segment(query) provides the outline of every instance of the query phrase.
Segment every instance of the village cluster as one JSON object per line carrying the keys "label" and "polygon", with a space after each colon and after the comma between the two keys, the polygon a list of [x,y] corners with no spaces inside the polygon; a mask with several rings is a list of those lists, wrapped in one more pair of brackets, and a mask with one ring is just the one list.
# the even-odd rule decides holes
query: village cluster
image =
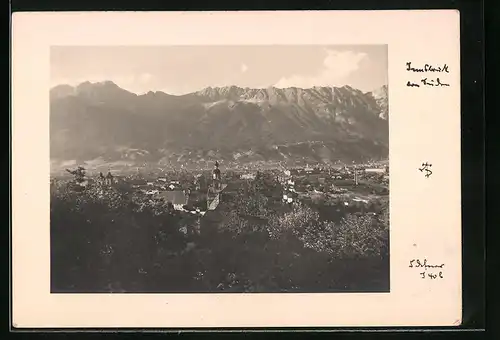
{"label": "village cluster", "polygon": [[[58,258],[55,266],[64,280],[57,285],[110,290],[122,289],[109,286],[109,280],[126,283],[128,290],[167,291],[221,291],[233,289],[246,292],[271,291],[279,285],[288,291],[309,290],[330,283],[346,290],[353,272],[363,274],[350,289],[380,287],[387,279],[387,234],[389,223],[389,169],[386,162],[337,166],[323,165],[287,167],[231,168],[223,163],[214,162],[199,170],[152,168],[140,167],[126,172],[111,168],[94,168],[83,166],[67,170],[71,176],[54,178],[51,188],[51,221],[54,234],[65,247]],[[83,256],[93,260],[99,255],[98,270],[80,266],[81,276],[74,278],[72,270]],[[346,267],[343,262],[359,256],[364,260]],[[234,283],[230,275],[234,276],[242,283]],[[83,279],[88,276],[89,280],[78,286]],[[67,258],[72,258],[74,262],[63,262]],[[101,275],[106,269],[110,276]],[[95,277],[104,281],[96,283]]]}
{"label": "village cluster", "polygon": [[207,211],[215,211],[223,199],[231,202],[231,194],[236,192],[239,186],[246,181],[253,181],[258,175],[269,184],[266,191],[270,199],[283,205],[321,200],[335,199],[347,207],[351,205],[369,204],[371,200],[388,195],[389,175],[389,169],[387,165],[377,163],[359,164],[340,167],[312,166],[289,168],[264,169],[251,171],[233,170],[221,171],[216,161],[214,167],[211,171],[162,171],[152,172],[146,175],[139,172],[128,176],[118,175],[112,175],[110,170],[105,176],[102,172],[97,176],[85,176],[85,169],[81,167],[74,171],[68,170],[74,176],[81,187],[93,182],[103,185],[114,185],[125,184],[134,191],[138,191],[152,199],[161,199],[170,204],[173,209],[181,213],[187,213],[204,216]]}

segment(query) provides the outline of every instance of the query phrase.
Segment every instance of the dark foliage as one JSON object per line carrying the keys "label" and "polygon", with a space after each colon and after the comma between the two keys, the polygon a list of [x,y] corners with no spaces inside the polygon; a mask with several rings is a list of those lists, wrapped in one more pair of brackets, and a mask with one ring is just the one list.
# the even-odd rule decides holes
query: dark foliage
{"label": "dark foliage", "polygon": [[51,267],[53,292],[267,292],[366,291],[387,291],[389,278],[388,243],[388,213],[386,204],[381,204],[376,215],[355,215],[341,212],[333,219],[328,219],[314,208],[298,204],[278,211],[273,208],[265,188],[273,188],[273,181],[260,175],[254,181],[245,183],[211,215],[200,217],[174,211],[172,206],[161,200],[154,200],[125,186],[111,186],[92,185],[82,192],[76,192],[64,183],[53,182],[51,189]]}

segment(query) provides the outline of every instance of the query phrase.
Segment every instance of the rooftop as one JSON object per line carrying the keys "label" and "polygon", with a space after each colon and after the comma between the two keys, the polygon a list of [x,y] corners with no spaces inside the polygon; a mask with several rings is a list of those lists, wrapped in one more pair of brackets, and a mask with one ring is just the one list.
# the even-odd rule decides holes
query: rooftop
{"label": "rooftop", "polygon": [[176,190],[178,191],[162,191],[158,193],[159,197],[161,197],[166,201],[176,205],[179,204],[186,205],[188,202],[188,195],[187,197],[183,191]]}
{"label": "rooftop", "polygon": [[228,185],[224,183],[222,184],[221,185],[219,190],[215,189],[215,187],[211,186],[208,188],[208,192],[209,196],[211,194],[216,194],[223,191]]}

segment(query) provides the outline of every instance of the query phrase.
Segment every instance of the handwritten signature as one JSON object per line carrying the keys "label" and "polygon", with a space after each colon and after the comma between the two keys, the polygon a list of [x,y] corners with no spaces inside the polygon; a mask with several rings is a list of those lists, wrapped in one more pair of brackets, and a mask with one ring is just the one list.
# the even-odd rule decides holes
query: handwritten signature
{"label": "handwritten signature", "polygon": [[[438,87],[443,87],[443,86],[447,87],[450,86],[449,84],[442,82],[440,78],[439,77],[434,80],[434,79],[423,78],[420,82],[421,82],[422,86]],[[409,81],[408,81],[406,85],[409,87],[419,87],[421,86],[420,84]]]}
{"label": "handwritten signature", "polygon": [[[421,278],[424,279],[428,278],[433,279],[442,279],[444,278],[442,270],[437,272],[437,273],[434,271],[436,268],[441,269],[444,267],[444,264],[428,264],[426,259],[425,258],[422,262],[420,259],[412,259],[414,260],[410,260],[409,265],[410,268],[424,268],[424,271],[419,273]],[[426,270],[430,269],[430,271]]]}
{"label": "handwritten signature", "polygon": [[421,172],[425,171],[426,172],[425,177],[427,178],[431,176],[433,172],[430,169],[431,166],[432,168],[432,164],[425,162],[426,163],[422,163],[422,168],[417,169]]}
{"label": "handwritten signature", "polygon": [[[406,62],[406,71],[410,72],[419,73],[429,73],[427,72],[436,73],[449,73],[449,67],[446,63],[439,66],[435,66],[430,64],[426,64],[422,67],[416,67],[412,66],[412,62]],[[445,82],[439,77],[434,78],[436,79],[431,79],[427,77],[423,77],[419,82],[407,81],[406,86],[409,87],[448,87],[451,85]]]}
{"label": "handwritten signature", "polygon": [[418,259],[412,259],[414,260],[410,260],[409,265],[410,268],[425,268],[425,270],[429,269],[430,268],[443,268],[444,266],[444,264],[434,265],[428,264],[426,259],[425,258],[423,262]]}
{"label": "handwritten signature", "polygon": [[449,73],[449,68],[447,64],[445,64],[441,66],[436,67],[432,65],[428,64],[426,64],[422,67],[421,68],[417,68],[412,66],[411,62],[407,62],[406,65],[407,66],[406,70],[412,72],[442,72]]}

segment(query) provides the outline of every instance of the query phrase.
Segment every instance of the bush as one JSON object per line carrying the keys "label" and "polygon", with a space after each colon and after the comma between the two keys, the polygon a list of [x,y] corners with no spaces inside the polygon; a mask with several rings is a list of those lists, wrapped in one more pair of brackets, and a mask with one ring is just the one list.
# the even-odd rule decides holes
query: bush
{"label": "bush", "polygon": [[269,220],[268,229],[269,236],[275,240],[286,234],[291,234],[298,238],[305,247],[312,249],[318,252],[324,252],[339,258],[355,258],[386,255],[388,247],[388,225],[381,223],[375,218],[369,215],[359,215],[349,214],[345,217],[337,224],[331,221],[320,221],[319,214],[309,207],[303,205],[297,204],[292,212],[283,215],[278,217],[273,217]]}
{"label": "bush", "polygon": [[267,204],[269,199],[258,190],[258,183],[250,182],[245,182],[238,190],[236,196],[233,201],[234,209],[241,215],[253,216],[258,217],[266,217],[268,214]]}
{"label": "bush", "polygon": [[183,250],[187,241],[185,236],[178,231],[179,219],[173,214],[170,205],[161,200],[153,200],[139,193],[130,194],[113,187],[106,187],[97,185],[89,186],[83,193],[75,192],[65,185],[56,182],[51,189],[51,271],[53,278],[54,289],[59,290],[73,285],[75,289],[104,291],[110,282],[129,282],[126,288],[131,289],[131,285],[145,279],[145,272],[151,273],[155,263],[163,263],[161,249],[167,249],[171,252],[179,252]]}
{"label": "bush", "polygon": [[89,292],[108,291],[163,291],[176,292],[223,291],[258,292],[281,291],[307,291],[345,288],[350,283],[371,289],[378,284],[382,290],[387,270],[388,261],[379,258],[388,250],[388,211],[381,208],[377,217],[348,215],[343,218],[339,215],[334,223],[311,207],[301,204],[286,205],[274,211],[266,196],[258,189],[259,183],[250,182],[242,185],[231,207],[221,210],[228,212],[222,222],[216,216],[202,219],[190,214],[180,214],[169,204],[160,199],[156,200],[139,192],[131,192],[119,187],[91,186],[79,194],[57,181],[51,185],[51,270],[53,290]]}
{"label": "bush", "polygon": [[375,218],[369,215],[359,215],[349,214],[343,218],[338,226],[331,226],[332,231],[330,241],[330,252],[335,255],[344,258],[353,258],[377,256],[382,256],[386,255],[389,234],[387,226],[379,223]]}
{"label": "bush", "polygon": [[301,204],[295,204],[293,210],[280,216],[273,216],[269,219],[268,228],[267,228],[269,235],[272,239],[277,239],[281,237],[285,234],[291,234],[300,237],[305,231],[314,229],[319,224],[319,215],[317,212],[306,206]]}
{"label": "bush", "polygon": [[225,220],[221,223],[220,230],[225,231],[233,233],[235,236],[247,232],[249,224],[247,220],[241,217],[237,211],[233,210],[229,212],[229,213]]}

